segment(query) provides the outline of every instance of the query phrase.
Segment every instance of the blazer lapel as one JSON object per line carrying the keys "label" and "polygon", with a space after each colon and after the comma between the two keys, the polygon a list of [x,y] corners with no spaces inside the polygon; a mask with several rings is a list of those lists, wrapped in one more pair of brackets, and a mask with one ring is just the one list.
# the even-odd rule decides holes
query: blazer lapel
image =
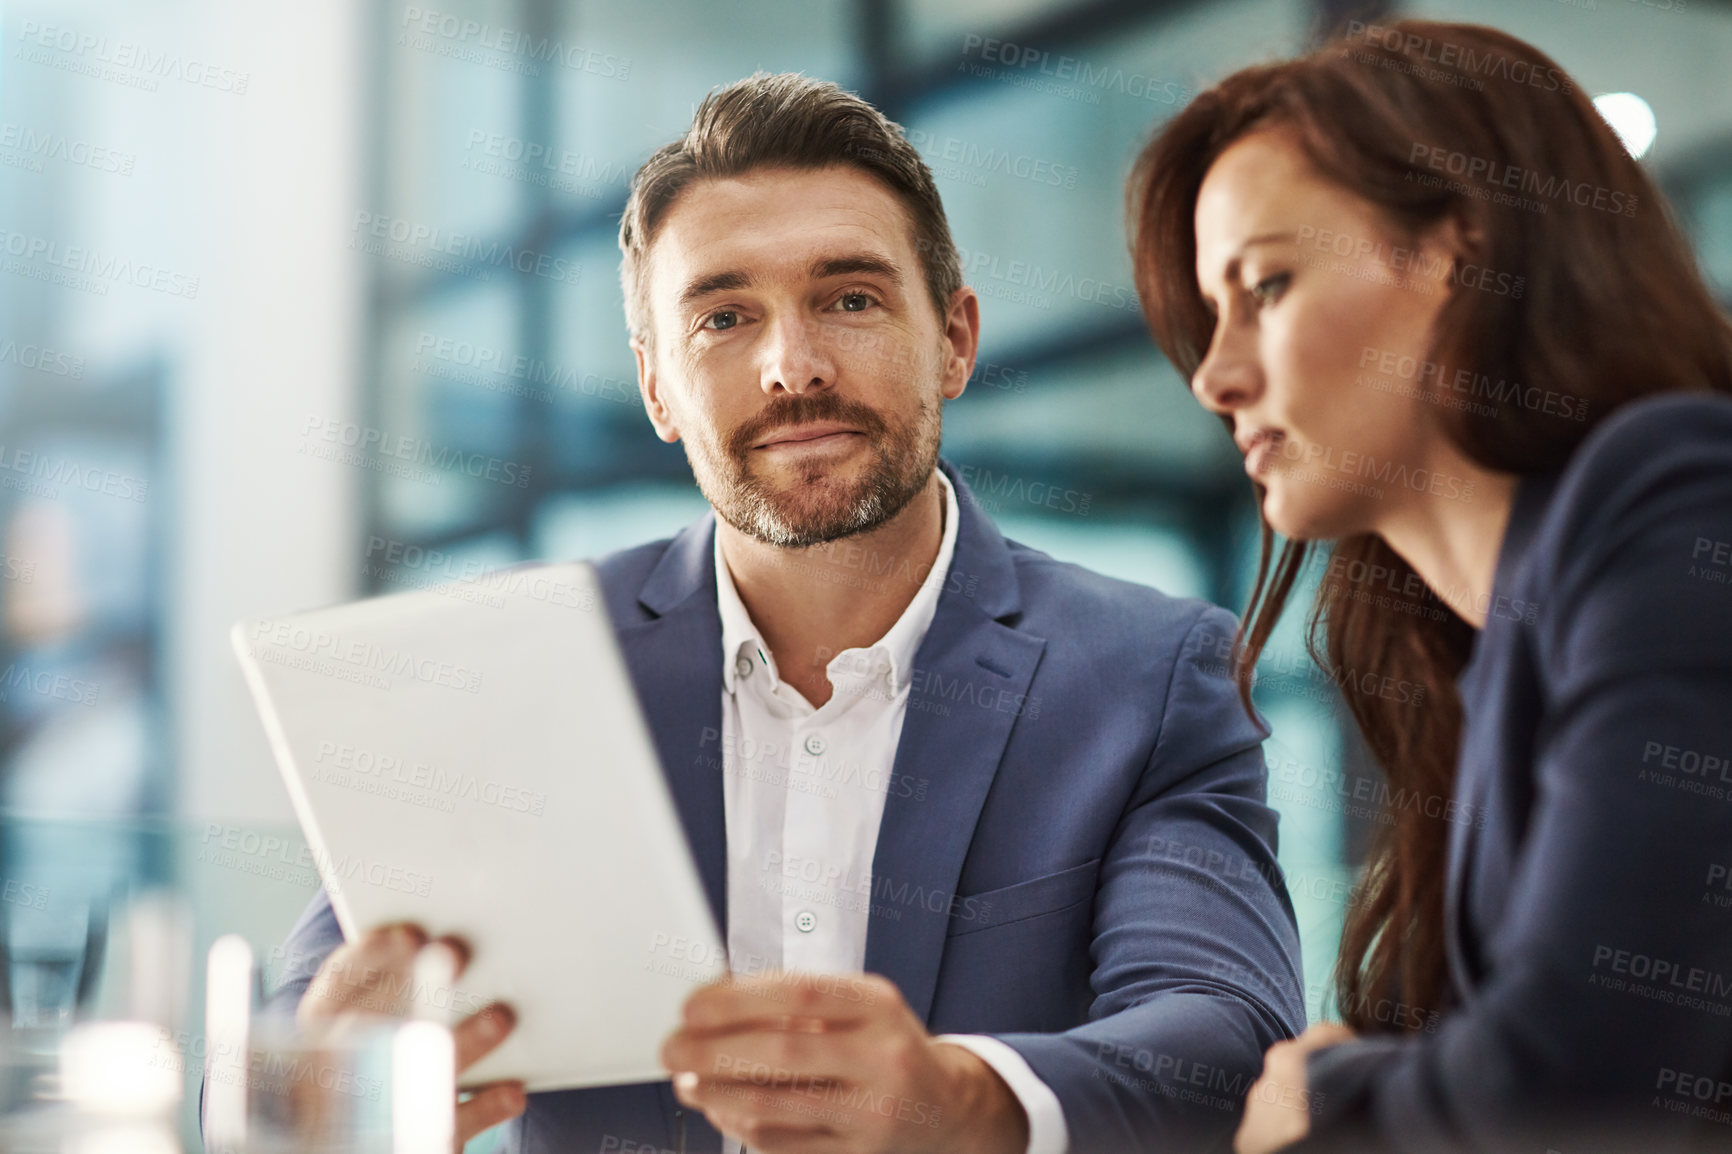
{"label": "blazer lapel", "polygon": [[707,517],[682,532],[669,547],[639,593],[639,602],[660,616],[618,628],[616,632],[662,764],[718,929],[726,936],[726,842],[721,741],[722,654],[720,621],[716,603],[712,548],[713,518]]}
{"label": "blazer lapel", "polygon": [[[1460,1005],[1471,1003],[1483,975],[1477,936],[1473,933],[1469,893],[1472,883],[1476,853],[1482,836],[1481,824],[1498,794],[1498,783],[1480,767],[1496,764],[1496,751],[1475,747],[1476,734],[1496,728],[1495,718],[1473,718],[1472,709],[1486,699],[1479,662],[1485,651],[1484,629],[1477,635],[1468,662],[1456,677],[1463,712],[1453,796],[1470,806],[1481,822],[1458,821],[1449,829],[1444,903],[1446,956],[1455,994]],[[1516,488],[1494,572],[1493,594],[1509,594],[1544,511],[1557,484],[1556,473],[1522,477]]]}
{"label": "blazer lapel", "polygon": [[1021,608],[1013,564],[1003,538],[983,516],[959,476],[946,464],[961,512],[957,544],[935,616],[916,655],[907,710],[894,761],[894,781],[915,783],[916,788],[889,791],[874,855],[865,969],[892,978],[915,1013],[925,1020],[929,1014],[958,883],[978,819],[1045,646],[1045,640],[1016,630],[997,621]]}
{"label": "blazer lapel", "polygon": [[[1458,1003],[1464,1006],[1471,1002],[1478,980],[1478,965],[1469,955],[1467,943],[1468,931],[1466,903],[1466,891],[1475,833],[1470,823],[1458,821],[1449,829],[1444,903],[1445,927],[1445,949],[1451,981]],[[1484,793],[1466,765],[1460,764],[1454,793],[1458,799],[1473,807],[1472,813],[1484,813]]]}

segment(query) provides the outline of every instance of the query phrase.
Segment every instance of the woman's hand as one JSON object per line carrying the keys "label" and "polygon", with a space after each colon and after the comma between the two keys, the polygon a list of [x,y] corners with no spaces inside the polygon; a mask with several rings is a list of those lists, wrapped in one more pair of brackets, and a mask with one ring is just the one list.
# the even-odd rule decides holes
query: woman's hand
{"label": "woman's hand", "polygon": [[1309,1028],[1296,1039],[1277,1043],[1266,1051],[1262,1074],[1249,1092],[1243,1117],[1234,1140],[1235,1154],[1265,1154],[1304,1138],[1309,1131],[1312,1098],[1307,1085],[1306,1058],[1315,1050],[1352,1040],[1356,1034],[1336,1023],[1320,1023]]}

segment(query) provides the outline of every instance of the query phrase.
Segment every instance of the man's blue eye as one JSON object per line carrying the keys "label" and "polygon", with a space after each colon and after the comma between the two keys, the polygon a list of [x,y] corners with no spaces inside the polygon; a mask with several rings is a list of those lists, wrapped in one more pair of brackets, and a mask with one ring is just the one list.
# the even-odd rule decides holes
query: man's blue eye
{"label": "man's blue eye", "polygon": [[719,330],[733,328],[738,322],[738,314],[731,310],[721,310],[707,318],[703,327]]}

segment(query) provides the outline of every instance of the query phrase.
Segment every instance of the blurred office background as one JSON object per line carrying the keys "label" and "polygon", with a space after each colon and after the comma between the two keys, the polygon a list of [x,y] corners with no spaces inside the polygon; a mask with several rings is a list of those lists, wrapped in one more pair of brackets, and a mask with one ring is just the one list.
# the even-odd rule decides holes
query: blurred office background
{"label": "blurred office background", "polygon": [[[1235,67],[1300,50],[1321,29],[1351,17],[1414,15],[1492,24],[1537,43],[1595,93],[1634,92],[1652,108],[1657,132],[1643,159],[1668,194],[1722,300],[1732,301],[1732,5],[1711,0],[1455,0],[1367,7],[1324,0],[746,0],[725,6],[688,0],[317,0],[270,5],[198,0],[5,0],[0,65],[0,854],[9,995],[15,1017],[66,1015],[108,962],[107,910],[155,884],[189,895],[200,955],[215,933],[238,930],[267,952],[308,899],[317,879],[267,840],[298,846],[290,807],[228,646],[231,621],[442,580],[476,565],[592,555],[673,531],[704,511],[680,451],[653,438],[638,402],[617,287],[616,227],[630,174],[652,149],[682,131],[705,91],[759,69],[828,77],[867,96],[905,126],[934,169],[985,318],[980,371],[946,416],[945,447],[1008,535],[1108,573],[1240,608],[1255,556],[1256,519],[1237,453],[1145,336],[1123,237],[1123,179],[1136,148],[1192,94]],[[1273,648],[1260,700],[1276,731],[1267,748],[1315,1013],[1320,1011],[1353,866],[1371,828],[1349,795],[1367,769],[1327,677],[1308,672],[1294,627]],[[408,465],[365,445],[403,439],[498,464],[494,478]]]}

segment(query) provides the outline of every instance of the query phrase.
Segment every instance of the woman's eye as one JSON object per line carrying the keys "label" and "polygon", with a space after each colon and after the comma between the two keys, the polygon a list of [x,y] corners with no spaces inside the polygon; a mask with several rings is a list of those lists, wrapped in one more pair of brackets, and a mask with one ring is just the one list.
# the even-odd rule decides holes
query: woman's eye
{"label": "woman's eye", "polygon": [[736,326],[739,322],[739,314],[732,310],[719,310],[706,318],[701,327],[713,330],[725,330]]}
{"label": "woman's eye", "polygon": [[1260,304],[1265,306],[1273,303],[1284,290],[1291,278],[1289,273],[1279,273],[1263,279],[1252,286],[1249,291],[1251,296]]}

